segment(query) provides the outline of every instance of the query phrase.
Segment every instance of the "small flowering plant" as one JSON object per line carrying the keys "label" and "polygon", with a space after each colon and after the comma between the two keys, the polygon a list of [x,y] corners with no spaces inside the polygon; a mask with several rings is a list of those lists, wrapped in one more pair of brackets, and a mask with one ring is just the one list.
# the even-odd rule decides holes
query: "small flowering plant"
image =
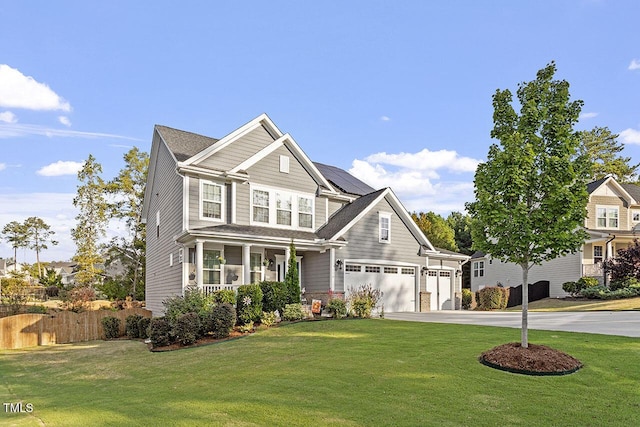
{"label": "small flowering plant", "polygon": [[221,256],[218,256],[217,259],[220,264],[224,264],[226,263],[226,259]]}

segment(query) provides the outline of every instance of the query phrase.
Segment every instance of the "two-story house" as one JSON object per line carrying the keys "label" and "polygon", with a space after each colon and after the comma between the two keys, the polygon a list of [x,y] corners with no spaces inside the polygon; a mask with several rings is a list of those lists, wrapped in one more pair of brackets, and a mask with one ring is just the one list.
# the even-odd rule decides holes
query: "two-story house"
{"label": "two-story house", "polygon": [[[636,238],[640,238],[640,185],[618,183],[613,177],[609,176],[587,184],[589,196],[585,228],[589,236],[579,251],[533,267],[529,273],[529,282],[534,283],[541,280],[550,281],[550,297],[563,297],[569,295],[561,288],[564,282],[575,281],[584,276],[597,278],[602,282],[604,281],[603,260],[614,257],[619,249],[627,247]],[[471,258],[471,290],[476,291],[486,286],[495,286],[499,283],[507,287],[520,285],[522,280],[522,269],[514,264],[502,262],[478,251]]]}
{"label": "two-story house", "polygon": [[282,281],[286,273],[291,241],[295,246],[302,290],[306,299],[321,299],[326,302],[330,294],[342,295],[362,285],[369,284],[382,290],[384,309],[388,311],[412,311],[423,310],[456,309],[452,299],[460,292],[461,266],[470,257],[435,248],[416,225],[391,188],[376,190],[339,168],[312,162],[292,137],[281,132],[267,115],[262,115],[222,138],[217,139],[158,125],[154,129],[143,215],[147,228],[146,304],[157,315],[163,312],[162,301],[173,295],[180,295],[189,284],[199,286],[206,292],[267,280]]}

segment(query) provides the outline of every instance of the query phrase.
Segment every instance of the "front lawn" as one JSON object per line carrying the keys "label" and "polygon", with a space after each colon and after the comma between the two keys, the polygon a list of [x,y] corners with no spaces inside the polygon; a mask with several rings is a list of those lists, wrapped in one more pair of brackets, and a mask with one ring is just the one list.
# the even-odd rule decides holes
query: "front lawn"
{"label": "front lawn", "polygon": [[530,342],[557,348],[581,360],[585,366],[575,374],[561,377],[527,377],[490,369],[477,362],[478,354],[497,345],[519,339],[519,329],[378,320],[347,320],[300,323],[263,331],[238,340],[172,352],[150,353],[144,344],[134,341],[103,341],[0,352],[1,401],[32,403],[34,413],[16,414],[0,412],[0,424],[61,426],[148,425],[314,426],[319,425],[376,426],[384,425],[485,426],[520,425],[640,425],[640,340],[610,336],[539,331],[530,330]]}

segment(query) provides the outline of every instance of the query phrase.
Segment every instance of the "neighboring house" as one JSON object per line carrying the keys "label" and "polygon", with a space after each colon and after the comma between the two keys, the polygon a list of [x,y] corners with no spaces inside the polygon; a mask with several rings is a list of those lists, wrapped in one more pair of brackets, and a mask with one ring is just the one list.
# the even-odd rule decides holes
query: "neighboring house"
{"label": "neighboring house", "polygon": [[3,259],[5,258],[0,258],[0,277],[11,277],[11,273],[16,272],[21,272],[25,270],[24,266],[19,263],[15,263],[14,258]]}
{"label": "neighboring house", "polygon": [[[146,306],[159,316],[163,311],[162,301],[173,295],[180,295],[188,285],[196,285],[208,292],[266,280],[283,281],[286,273],[290,242],[295,245],[301,284],[305,300],[320,299],[326,302],[330,294],[342,294],[367,283],[382,290],[385,311],[418,311],[422,295],[424,310],[453,309],[451,297],[460,291],[461,265],[470,257],[434,248],[418,227],[390,188],[376,190],[339,168],[312,162],[289,134],[283,134],[266,115],[261,115],[220,140],[159,125],[155,125],[143,211],[147,232]],[[429,306],[425,295],[426,291],[431,292]]]}
{"label": "neighboring house", "polygon": [[75,262],[59,262],[55,261],[48,264],[46,268],[54,270],[56,274],[60,275],[62,279],[62,284],[66,286],[75,284],[75,278],[77,263]]}
{"label": "neighboring house", "polygon": [[[550,297],[563,297],[569,295],[561,289],[564,282],[575,281],[584,276],[597,278],[602,282],[604,281],[603,260],[614,257],[619,249],[625,248],[632,243],[634,239],[640,237],[640,186],[632,184],[620,184],[613,177],[609,176],[588,184],[587,188],[589,195],[585,225],[589,237],[578,252],[564,256],[531,268],[529,275],[529,283],[545,280],[550,282]],[[504,263],[478,251],[471,258],[471,290],[476,291],[486,286],[494,286],[501,284],[506,287],[520,285],[522,281],[522,269],[513,263]]]}

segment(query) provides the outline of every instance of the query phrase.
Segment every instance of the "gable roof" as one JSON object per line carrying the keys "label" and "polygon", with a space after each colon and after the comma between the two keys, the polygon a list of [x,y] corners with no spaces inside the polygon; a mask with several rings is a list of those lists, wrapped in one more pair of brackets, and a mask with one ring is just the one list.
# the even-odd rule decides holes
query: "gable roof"
{"label": "gable roof", "polygon": [[[629,189],[636,186],[629,184],[619,184],[611,174],[605,177],[587,184],[587,188],[589,195],[593,194],[597,189],[604,185],[608,185],[610,184],[617,189],[628,202],[633,203],[637,203],[640,199],[636,198],[630,194]],[[637,194],[640,198],[640,188],[636,189],[635,188],[631,191]]]}
{"label": "gable roof", "polygon": [[632,196],[636,203],[640,203],[640,186],[633,184],[620,184],[627,192],[628,194]]}
{"label": "gable roof", "polygon": [[157,125],[155,127],[163,140],[178,162],[182,162],[201,152],[208,147],[218,142],[218,139],[208,137],[194,133],[180,130],[165,126]]}
{"label": "gable roof", "polygon": [[369,194],[376,190],[355,177],[348,172],[337,167],[316,162],[313,162],[317,168],[333,186],[337,188],[344,193],[362,196]]}

